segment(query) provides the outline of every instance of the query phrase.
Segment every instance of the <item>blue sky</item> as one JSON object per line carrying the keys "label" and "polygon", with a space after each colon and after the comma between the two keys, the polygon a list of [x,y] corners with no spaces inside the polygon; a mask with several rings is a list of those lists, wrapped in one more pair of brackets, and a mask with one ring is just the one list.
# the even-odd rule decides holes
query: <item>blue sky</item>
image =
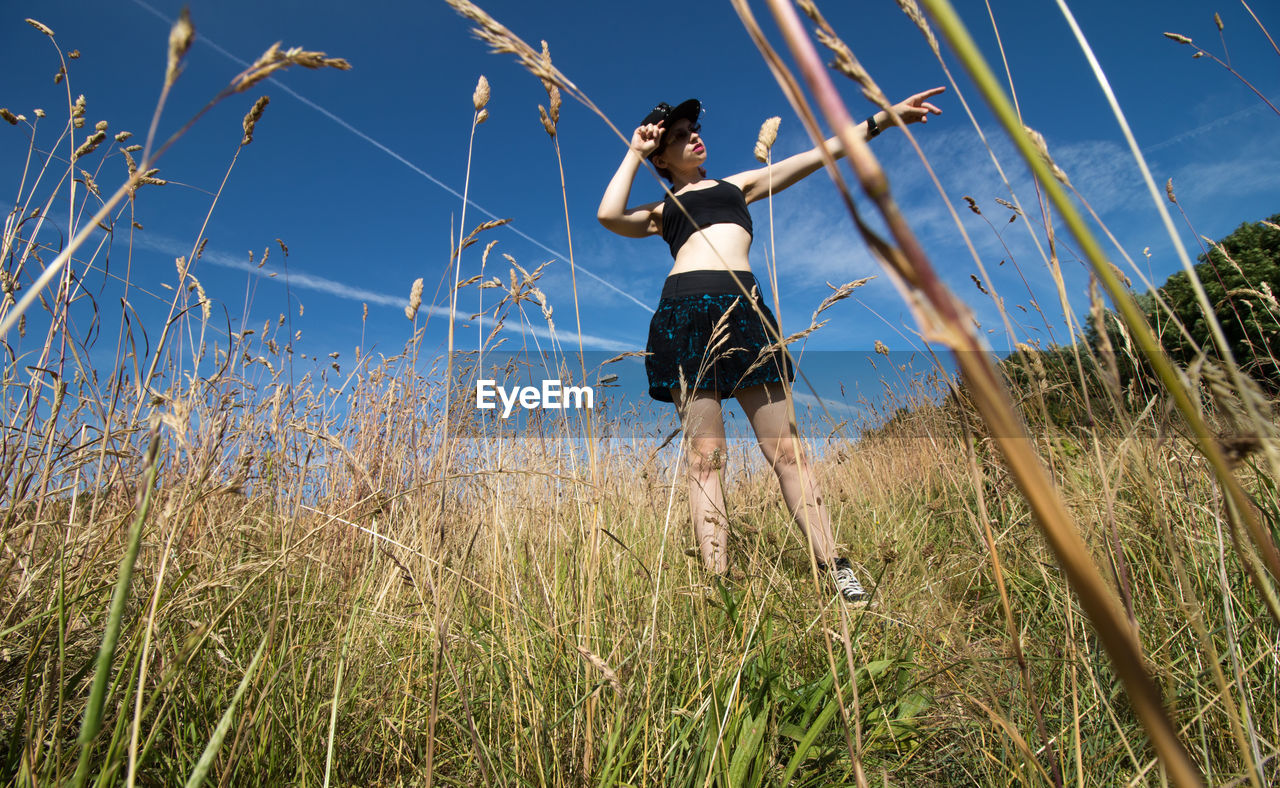
{"label": "blue sky", "polygon": [[[350,356],[356,345],[393,355],[412,332],[402,311],[414,278],[424,277],[426,305],[444,306],[451,231],[459,232],[475,82],[484,73],[493,87],[489,120],[476,131],[465,231],[493,215],[513,222],[482,237],[498,241],[485,272],[506,276],[505,252],[529,269],[551,260],[542,280],[563,345],[576,345],[565,220],[556,157],[537,115],[543,87],[507,56],[490,54],[446,3],[195,0],[189,3],[198,38],[161,121],[162,135],[173,130],[273,41],[324,51],[352,62],[351,72],[290,71],[206,115],[159,165],[171,185],[140,191],[132,279],[161,296],[176,279],[173,257],[188,254],[239,141],[241,118],[260,93],[272,98],[254,142],[243,151],[208,225],[209,247],[194,272],[240,328],[288,313],[308,357]],[[1170,176],[1197,232],[1216,239],[1240,224],[1280,211],[1280,118],[1222,68],[1161,36],[1175,30],[1221,54],[1213,11],[1222,13],[1232,63],[1274,102],[1280,95],[1280,59],[1241,6],[1191,1],[1090,2],[1073,3],[1073,11],[1102,61],[1160,185]],[[798,152],[811,144],[727,3],[666,3],[643,9],[632,3],[491,0],[479,4],[531,44],[547,39],[555,63],[627,133],[654,103],[700,97],[713,177],[757,166],[750,153],[761,121],[775,114],[783,119],[775,156]],[[905,214],[948,283],[969,302],[995,350],[1011,345],[993,306],[969,281],[977,271],[945,207],[953,203],[1013,316],[1025,318],[1016,340],[1048,338],[1044,323],[1014,308],[1035,296],[1063,340],[1055,290],[1021,219],[1011,225],[995,198],[1009,198],[953,91],[937,100],[945,114],[913,129],[946,190],[940,196],[901,132],[889,131],[873,142]],[[1158,284],[1179,266],[1119,131],[1056,5],[992,0],[1026,122],[1044,134],[1056,159],[1150,278]],[[30,15],[54,29],[60,48],[83,53],[70,67],[71,95],[86,94],[89,120],[144,135],[163,76],[169,23],[183,4],[174,0],[10,1],[0,15],[0,105],[32,117],[37,106],[50,113],[35,135],[37,147],[55,140],[65,116],[66,91],[51,80],[59,62],[47,39],[22,21]],[[559,127],[585,344],[596,350],[641,349],[670,257],[661,239],[627,240],[608,233],[593,218],[599,196],[626,149],[624,143],[585,108],[566,100]],[[772,213],[784,331],[800,330],[832,284],[879,273],[822,172],[775,198]],[[916,28],[891,3],[826,2],[823,11],[892,99],[947,81]],[[902,352],[920,344],[898,294],[883,275],[825,314],[832,322],[810,339],[809,349],[867,351],[877,339]],[[1025,207],[1036,202],[1032,184],[957,64],[947,60]],[[0,126],[0,177],[14,189],[26,154],[24,128]],[[1064,232],[1062,258],[1073,312],[1086,312],[1086,273]],[[984,4],[964,2],[964,19],[998,69],[999,55]],[[754,266],[763,275],[771,228],[764,202],[755,205]],[[437,310],[428,323],[425,355],[444,346],[446,323]],[[97,181],[105,188],[125,175],[118,153],[105,161]],[[852,83],[839,82],[855,117],[873,111]],[[633,190],[634,202],[659,198],[657,182],[642,172]],[[482,243],[462,254],[463,278],[479,272]],[[115,304],[119,283],[98,279],[95,293]],[[136,295],[143,317],[163,317],[163,305]],[[288,295],[276,237],[290,248]],[[963,195],[975,198],[996,229],[964,207]],[[1280,33],[1273,7],[1258,2],[1254,9]],[[479,293],[466,289],[459,309],[469,318]],[[112,269],[123,273],[124,239],[113,248]],[[545,325],[536,308],[527,312],[545,346]],[[752,3],[774,41],[778,40],[762,3]],[[1178,220],[1184,241],[1197,252],[1196,237]],[[266,268],[255,267],[266,247],[274,248]],[[477,328],[460,334],[473,347]]]}

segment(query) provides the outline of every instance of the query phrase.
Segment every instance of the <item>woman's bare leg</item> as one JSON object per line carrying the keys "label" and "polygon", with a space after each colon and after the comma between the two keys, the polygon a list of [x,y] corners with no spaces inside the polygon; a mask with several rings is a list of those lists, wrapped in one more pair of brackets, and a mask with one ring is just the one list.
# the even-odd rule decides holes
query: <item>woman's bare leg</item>
{"label": "woman's bare leg", "polygon": [[813,474],[811,466],[800,445],[799,437],[792,423],[785,391],[781,383],[770,383],[739,389],[735,394],[751,424],[763,453],[778,477],[785,503],[797,523],[811,543],[816,561],[831,567],[837,556],[828,511]]}
{"label": "woman's bare leg", "polygon": [[683,403],[679,391],[674,389],[672,393],[678,409],[684,434],[683,446],[686,453],[690,504],[695,540],[707,571],[721,575],[727,573],[727,522],[722,487],[723,470],[727,460],[727,448],[720,400],[715,392],[691,391]]}

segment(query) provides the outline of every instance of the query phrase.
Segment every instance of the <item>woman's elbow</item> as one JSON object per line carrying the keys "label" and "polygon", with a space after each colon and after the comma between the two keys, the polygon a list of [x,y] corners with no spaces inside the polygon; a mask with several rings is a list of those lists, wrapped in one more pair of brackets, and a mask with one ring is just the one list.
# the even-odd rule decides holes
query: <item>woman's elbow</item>
{"label": "woman's elbow", "polygon": [[614,213],[600,210],[597,214],[597,221],[605,228],[617,234],[624,234],[625,222],[622,217]]}

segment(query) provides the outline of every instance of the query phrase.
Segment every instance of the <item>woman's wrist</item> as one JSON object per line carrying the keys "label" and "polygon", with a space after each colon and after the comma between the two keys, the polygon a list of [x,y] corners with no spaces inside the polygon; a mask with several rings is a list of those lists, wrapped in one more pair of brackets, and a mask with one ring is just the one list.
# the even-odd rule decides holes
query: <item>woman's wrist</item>
{"label": "woman's wrist", "polygon": [[[883,130],[883,125],[878,121],[879,110],[870,116],[865,122],[866,126],[866,134],[865,138],[868,142],[875,137]],[[885,121],[887,124],[887,117]]]}

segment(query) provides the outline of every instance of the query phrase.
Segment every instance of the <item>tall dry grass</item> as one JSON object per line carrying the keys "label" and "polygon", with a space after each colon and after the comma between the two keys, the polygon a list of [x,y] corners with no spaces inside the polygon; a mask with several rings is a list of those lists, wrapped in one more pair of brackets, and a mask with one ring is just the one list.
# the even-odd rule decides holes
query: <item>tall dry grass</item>
{"label": "tall dry grass", "polygon": [[[146,344],[130,310],[114,338],[76,334],[84,280],[103,274],[92,240],[99,221],[119,237],[131,232],[131,205],[161,187],[150,150],[87,144],[69,84],[65,125],[50,138],[43,122],[24,120],[31,163],[5,225],[3,505],[1,509],[0,770],[7,784],[729,785],[1136,785],[1195,780],[1169,768],[1170,746],[1210,785],[1271,784],[1276,773],[1278,652],[1266,543],[1280,523],[1271,414],[1225,360],[1181,375],[1177,392],[1097,374],[1108,362],[1078,342],[1057,357],[1027,345],[1020,366],[988,369],[961,354],[962,379],[927,370],[884,409],[880,428],[827,446],[817,467],[839,537],[873,586],[877,605],[854,618],[811,586],[807,552],[781,507],[768,469],[744,458],[729,467],[735,580],[711,583],[690,555],[679,455],[627,414],[600,410],[589,424],[549,418],[515,429],[479,419],[469,400],[477,356],[425,358],[418,284],[403,353],[306,368],[286,318],[234,333],[198,280],[201,236],[167,282],[121,282],[126,298],[162,297],[169,315]],[[486,245],[478,278],[453,277],[450,295],[480,287],[496,324],[550,317],[535,272],[493,258]],[[459,4],[548,85],[579,97],[544,58],[473,6]],[[1215,436],[1227,426],[1251,428],[1265,452],[1214,460],[1199,425]],[[64,200],[78,244],[55,256],[41,244],[39,219]],[[322,54],[272,50],[228,92],[286,61],[325,63]],[[1094,578],[1064,571],[1056,527],[1069,528]],[[939,304],[961,305],[917,264],[902,278]],[[120,190],[106,196],[107,171],[140,152]],[[1135,711],[1133,693],[1155,689],[1157,708]],[[1173,740],[1153,744],[1151,714],[1162,717]],[[177,76],[185,33],[177,29],[168,73]],[[1089,415],[1067,426],[1051,417],[1055,406]],[[455,244],[455,260],[491,226],[482,225]],[[1118,665],[1117,640],[1137,650],[1135,662]],[[266,104],[250,108],[239,153]],[[886,259],[919,261],[875,239]],[[859,153],[859,174],[875,176],[875,162]],[[1086,593],[1117,614],[1099,619]],[[1053,249],[1052,229],[1039,228],[1041,248]],[[1165,406],[1172,397],[1194,405],[1190,413]]]}

